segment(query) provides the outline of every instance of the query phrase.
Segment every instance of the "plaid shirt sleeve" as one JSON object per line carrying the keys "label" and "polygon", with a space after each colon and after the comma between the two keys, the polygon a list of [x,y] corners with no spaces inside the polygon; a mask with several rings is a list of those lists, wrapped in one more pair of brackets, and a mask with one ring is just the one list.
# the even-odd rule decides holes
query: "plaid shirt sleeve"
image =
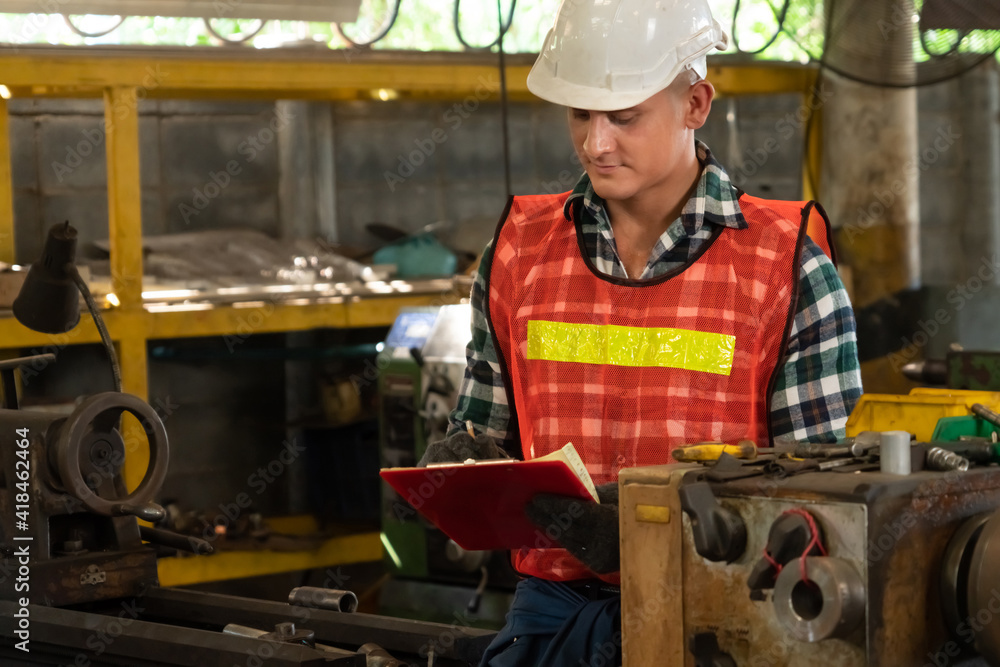
{"label": "plaid shirt sleeve", "polygon": [[449,436],[465,428],[466,421],[471,422],[477,434],[484,433],[501,441],[508,451],[518,451],[514,441],[518,436],[509,429],[511,417],[503,378],[486,314],[487,293],[486,286],[492,260],[492,242],[486,246],[475,277],[471,294],[472,317],[471,322],[472,337],[467,347],[467,364],[457,406],[450,416]]}
{"label": "plaid shirt sleeve", "polygon": [[[816,244],[807,238],[802,254],[798,306],[790,333],[784,366],[777,377],[772,398],[771,417],[773,436],[790,435],[799,440],[832,441],[844,435],[847,418],[861,394],[861,379],[857,351],[855,320],[849,300],[833,264]],[[452,413],[450,435],[465,427],[465,421],[471,421],[477,433],[486,433],[507,445],[517,439],[517,434],[510,431],[510,413],[499,364],[485,313],[486,285],[493,249],[487,246],[472,288],[472,338],[467,348],[468,363],[457,407]]]}
{"label": "plaid shirt sleeve", "polygon": [[775,382],[771,406],[771,423],[774,437],[789,435],[798,440],[830,442],[844,436],[847,419],[862,392],[854,314],[847,295],[834,265],[814,242],[807,238],[802,253],[798,304],[789,337],[784,365]]}

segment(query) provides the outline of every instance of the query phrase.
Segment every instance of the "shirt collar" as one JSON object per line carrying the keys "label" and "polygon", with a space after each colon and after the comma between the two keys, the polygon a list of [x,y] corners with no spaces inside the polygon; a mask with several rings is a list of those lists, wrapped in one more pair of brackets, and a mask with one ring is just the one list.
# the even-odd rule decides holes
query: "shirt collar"
{"label": "shirt collar", "polygon": [[[695,139],[696,154],[703,168],[695,191],[682,210],[680,220],[688,235],[696,234],[705,222],[742,230],[748,226],[737,201],[742,192],[733,184],[722,165],[715,159],[707,145]],[[568,221],[572,219],[572,206],[576,203],[581,204],[584,212],[593,218],[599,226],[611,226],[603,200],[595,193],[588,175],[584,172],[564,204],[564,215]]]}

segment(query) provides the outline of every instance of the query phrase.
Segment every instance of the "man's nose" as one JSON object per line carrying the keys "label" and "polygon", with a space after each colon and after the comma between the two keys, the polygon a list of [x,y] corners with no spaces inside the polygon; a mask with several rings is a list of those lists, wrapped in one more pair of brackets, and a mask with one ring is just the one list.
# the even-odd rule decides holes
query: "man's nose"
{"label": "man's nose", "polygon": [[610,123],[606,115],[593,112],[588,124],[587,136],[583,145],[585,151],[589,157],[594,158],[598,157],[613,150],[614,146],[614,140]]}

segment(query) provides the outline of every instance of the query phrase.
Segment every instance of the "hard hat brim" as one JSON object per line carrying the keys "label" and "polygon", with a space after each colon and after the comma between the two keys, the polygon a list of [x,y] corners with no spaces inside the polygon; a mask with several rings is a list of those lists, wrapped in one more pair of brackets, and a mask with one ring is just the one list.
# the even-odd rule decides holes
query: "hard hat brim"
{"label": "hard hat brim", "polygon": [[615,92],[571,83],[553,76],[536,62],[530,71],[527,80],[527,87],[532,94],[551,103],[571,108],[599,111],[614,111],[630,108],[640,104],[668,86],[655,90],[648,89],[631,92]]}

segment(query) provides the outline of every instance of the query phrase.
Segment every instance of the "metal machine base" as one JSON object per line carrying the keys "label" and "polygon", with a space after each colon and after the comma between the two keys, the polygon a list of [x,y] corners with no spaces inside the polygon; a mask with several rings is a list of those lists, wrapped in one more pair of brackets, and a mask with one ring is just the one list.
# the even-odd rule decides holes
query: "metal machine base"
{"label": "metal machine base", "polygon": [[[29,653],[16,649],[17,604],[0,600],[0,665],[100,665],[136,667],[170,666],[227,667],[237,665],[279,667],[333,665],[365,667],[367,656],[357,653],[360,643],[376,643],[399,660],[425,664],[433,651],[435,666],[456,667],[476,664],[495,633],[485,630],[355,613],[343,613],[244,598],[154,587],[141,597],[104,602],[82,610],[29,605]],[[224,634],[222,628],[232,623],[267,630],[288,621],[315,633],[315,643],[333,647],[322,650],[306,646]]]}

